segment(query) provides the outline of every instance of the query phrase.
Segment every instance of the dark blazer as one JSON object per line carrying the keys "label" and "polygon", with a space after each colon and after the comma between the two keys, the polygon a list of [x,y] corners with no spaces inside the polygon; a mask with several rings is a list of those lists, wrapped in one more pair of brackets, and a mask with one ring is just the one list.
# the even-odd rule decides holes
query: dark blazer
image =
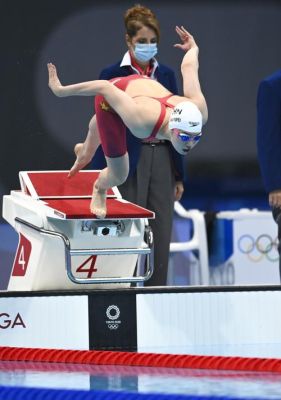
{"label": "dark blazer", "polygon": [[259,84],[257,99],[257,143],[258,157],[262,176],[266,191],[270,192],[274,190],[281,189],[281,69],[265,79]]}
{"label": "dark blazer", "polygon": [[[159,65],[155,72],[155,76],[158,82],[159,82],[174,94],[178,94],[178,92],[174,70],[164,65],[160,64]],[[132,175],[135,172],[140,154],[142,142],[127,130],[127,149],[129,156],[130,171],[128,175]],[[124,66],[120,67],[121,61],[102,70],[99,79],[108,80],[117,77],[132,75],[132,70],[130,66]],[[169,143],[171,155],[171,158],[173,162],[176,180],[180,181],[184,181],[184,176],[183,157],[174,150],[173,146]],[[91,169],[103,169],[106,165],[105,159],[100,145],[91,163]]]}

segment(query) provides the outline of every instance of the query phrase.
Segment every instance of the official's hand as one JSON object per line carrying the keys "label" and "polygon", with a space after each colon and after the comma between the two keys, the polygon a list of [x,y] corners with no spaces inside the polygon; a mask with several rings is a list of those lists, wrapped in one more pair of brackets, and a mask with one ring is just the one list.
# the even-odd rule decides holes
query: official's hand
{"label": "official's hand", "polygon": [[271,207],[281,207],[281,190],[276,190],[269,193],[269,203]]}
{"label": "official's hand", "polygon": [[181,198],[184,191],[184,189],[183,182],[181,181],[176,181],[175,186],[174,197],[175,201],[179,201]]}

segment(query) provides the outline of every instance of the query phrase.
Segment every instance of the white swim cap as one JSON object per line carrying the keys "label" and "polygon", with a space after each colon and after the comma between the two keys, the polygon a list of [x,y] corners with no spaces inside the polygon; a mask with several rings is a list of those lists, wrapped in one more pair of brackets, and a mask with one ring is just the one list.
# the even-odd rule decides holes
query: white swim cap
{"label": "white swim cap", "polygon": [[192,133],[200,133],[202,129],[202,115],[197,106],[193,103],[189,101],[184,101],[176,105],[172,112],[170,116],[169,123],[169,129],[177,129]]}

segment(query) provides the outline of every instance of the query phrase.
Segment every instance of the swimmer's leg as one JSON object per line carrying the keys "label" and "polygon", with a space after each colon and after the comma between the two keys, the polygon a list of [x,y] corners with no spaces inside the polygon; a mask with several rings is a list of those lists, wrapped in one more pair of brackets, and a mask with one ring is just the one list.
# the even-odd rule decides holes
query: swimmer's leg
{"label": "swimmer's leg", "polygon": [[88,133],[86,139],[84,143],[77,143],[74,148],[74,151],[76,156],[76,160],[69,172],[69,177],[73,176],[80,170],[90,163],[97,149],[100,144],[99,134],[96,122],[96,116],[94,115],[89,124],[89,128]]}
{"label": "swimmer's leg", "polygon": [[106,194],[107,190],[115,186],[119,186],[126,181],[129,171],[129,160],[128,153],[126,153],[122,156],[114,158],[106,157],[107,167],[100,172],[99,176],[94,185],[90,209],[92,213],[96,214],[98,218],[104,218],[106,215]]}

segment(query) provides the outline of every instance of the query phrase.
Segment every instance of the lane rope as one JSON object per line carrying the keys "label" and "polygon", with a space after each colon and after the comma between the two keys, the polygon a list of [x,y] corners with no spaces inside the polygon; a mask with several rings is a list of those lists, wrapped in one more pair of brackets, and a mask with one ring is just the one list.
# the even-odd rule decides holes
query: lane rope
{"label": "lane rope", "polygon": [[111,351],[79,350],[66,350],[35,348],[0,347],[0,361],[26,361],[56,363],[88,364],[97,365],[115,365],[176,368],[201,369],[225,370],[244,371],[269,372],[281,372],[281,359],[273,358],[257,358],[226,356],[177,355],[171,354],[142,353]]}

